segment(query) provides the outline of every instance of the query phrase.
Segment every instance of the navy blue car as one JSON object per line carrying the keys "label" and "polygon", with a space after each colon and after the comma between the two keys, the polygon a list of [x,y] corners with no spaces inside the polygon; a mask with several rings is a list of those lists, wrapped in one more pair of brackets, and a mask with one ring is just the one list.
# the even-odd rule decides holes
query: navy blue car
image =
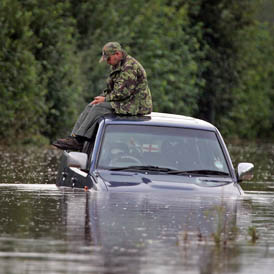
{"label": "navy blue car", "polygon": [[221,135],[216,127],[205,121],[185,116],[153,112],[151,115],[141,116],[129,116],[107,115],[101,118],[96,125],[96,130],[90,141],[85,143],[82,152],[64,151],[57,178],[57,186],[90,189],[96,191],[140,191],[144,192],[157,191],[180,191],[198,193],[205,193],[225,195],[242,195],[243,191],[239,184],[241,180],[246,180],[252,177],[253,163],[239,163],[236,171],[234,170],[228,151]]}

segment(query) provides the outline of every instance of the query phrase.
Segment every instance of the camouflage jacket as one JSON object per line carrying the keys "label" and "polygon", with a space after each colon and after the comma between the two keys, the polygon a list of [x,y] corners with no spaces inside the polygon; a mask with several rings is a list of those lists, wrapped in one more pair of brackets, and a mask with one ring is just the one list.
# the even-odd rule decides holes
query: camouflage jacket
{"label": "camouflage jacket", "polygon": [[105,96],[107,102],[110,102],[112,107],[117,114],[130,115],[143,115],[151,113],[152,109],[152,100],[150,91],[145,71],[141,64],[131,56],[125,54],[124,58],[121,61],[117,66],[111,68],[111,72],[107,80],[107,87],[104,91],[102,95]]}

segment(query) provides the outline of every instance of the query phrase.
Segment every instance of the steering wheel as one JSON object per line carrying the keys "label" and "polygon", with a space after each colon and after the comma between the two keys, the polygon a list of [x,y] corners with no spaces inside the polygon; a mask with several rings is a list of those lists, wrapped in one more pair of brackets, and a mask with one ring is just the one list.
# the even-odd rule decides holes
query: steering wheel
{"label": "steering wheel", "polygon": [[132,156],[126,155],[122,155],[117,157],[116,157],[110,161],[109,165],[112,166],[116,166],[117,164],[121,164],[120,165],[124,163],[132,163],[134,165],[142,165],[142,162],[137,158]]}

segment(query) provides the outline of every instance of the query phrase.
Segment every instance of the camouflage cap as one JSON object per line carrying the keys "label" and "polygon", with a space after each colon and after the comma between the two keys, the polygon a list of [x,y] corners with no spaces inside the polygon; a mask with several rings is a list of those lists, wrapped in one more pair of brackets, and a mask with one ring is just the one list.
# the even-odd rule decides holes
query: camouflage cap
{"label": "camouflage cap", "polygon": [[107,60],[108,58],[109,57],[114,54],[118,51],[122,51],[122,49],[121,45],[117,42],[107,42],[109,43],[105,44],[102,50],[102,56],[99,61],[100,63]]}

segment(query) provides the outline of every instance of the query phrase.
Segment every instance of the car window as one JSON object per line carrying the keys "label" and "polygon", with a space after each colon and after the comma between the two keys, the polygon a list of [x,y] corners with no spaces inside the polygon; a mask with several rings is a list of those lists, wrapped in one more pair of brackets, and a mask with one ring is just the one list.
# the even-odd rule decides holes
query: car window
{"label": "car window", "polygon": [[105,131],[98,162],[98,168],[104,168],[125,167],[133,165],[150,165],[170,168],[180,170],[210,170],[228,172],[228,167],[220,145],[216,136],[215,132],[211,131],[183,128],[153,126],[129,125],[108,125]]}

